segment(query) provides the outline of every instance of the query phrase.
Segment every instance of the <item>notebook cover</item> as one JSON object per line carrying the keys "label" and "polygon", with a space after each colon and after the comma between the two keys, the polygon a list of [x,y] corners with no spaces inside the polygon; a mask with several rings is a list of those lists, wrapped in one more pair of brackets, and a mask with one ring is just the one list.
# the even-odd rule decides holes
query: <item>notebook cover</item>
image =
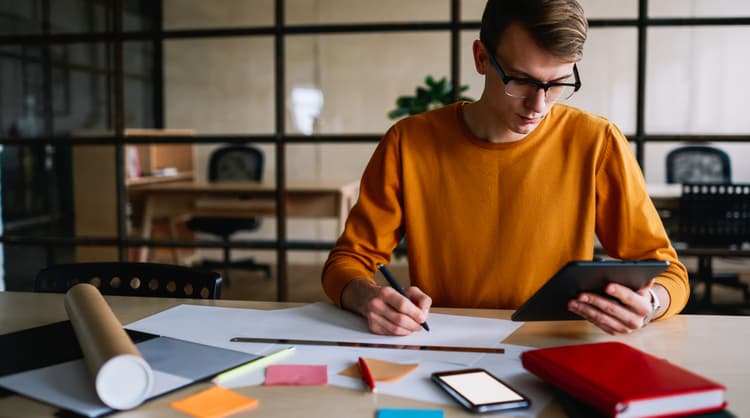
{"label": "notebook cover", "polygon": [[[669,362],[619,342],[582,344],[532,350],[522,353],[521,358],[524,368],[546,381],[611,417],[627,412],[627,408],[634,402],[714,391],[726,392],[724,386]],[[726,401],[697,410],[675,410],[663,411],[660,416],[705,412],[723,409],[726,405]]]}

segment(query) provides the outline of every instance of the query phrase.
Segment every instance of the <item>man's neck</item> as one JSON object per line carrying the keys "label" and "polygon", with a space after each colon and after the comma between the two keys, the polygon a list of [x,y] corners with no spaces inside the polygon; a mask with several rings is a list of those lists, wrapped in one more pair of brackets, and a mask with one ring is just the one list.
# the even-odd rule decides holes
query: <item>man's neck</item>
{"label": "man's neck", "polygon": [[516,133],[504,127],[497,123],[497,118],[493,110],[485,100],[481,99],[475,102],[466,104],[463,108],[464,122],[471,133],[480,139],[492,143],[506,143],[518,141],[523,139],[528,135]]}

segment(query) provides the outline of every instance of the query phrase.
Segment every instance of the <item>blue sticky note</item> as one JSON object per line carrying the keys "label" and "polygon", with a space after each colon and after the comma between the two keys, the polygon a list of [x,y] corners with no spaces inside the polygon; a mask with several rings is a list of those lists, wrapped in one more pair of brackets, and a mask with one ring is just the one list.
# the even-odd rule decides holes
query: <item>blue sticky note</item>
{"label": "blue sticky note", "polygon": [[377,418],[443,418],[445,413],[441,410],[433,409],[379,409],[377,412]]}

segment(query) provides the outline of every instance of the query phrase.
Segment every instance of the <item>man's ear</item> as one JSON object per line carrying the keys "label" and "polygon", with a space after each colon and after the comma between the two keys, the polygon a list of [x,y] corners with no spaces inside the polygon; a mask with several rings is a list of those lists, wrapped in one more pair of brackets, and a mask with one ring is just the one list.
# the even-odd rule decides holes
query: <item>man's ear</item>
{"label": "man's ear", "polygon": [[472,45],[472,50],[476,72],[482,75],[486,75],[488,64],[489,66],[489,58],[487,50],[484,45],[480,40],[475,40]]}

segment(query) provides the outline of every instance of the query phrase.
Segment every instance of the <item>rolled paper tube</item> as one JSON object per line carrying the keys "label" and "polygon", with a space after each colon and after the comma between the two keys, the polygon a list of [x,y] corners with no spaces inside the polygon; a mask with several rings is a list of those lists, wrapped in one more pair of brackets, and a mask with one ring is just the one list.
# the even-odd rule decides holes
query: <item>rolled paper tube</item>
{"label": "rolled paper tube", "polygon": [[96,287],[86,283],[76,285],[69,289],[65,296],[65,307],[73,327],[95,387],[96,394],[103,403],[111,408],[120,410],[133,408],[141,404],[148,396],[153,385],[153,372],[123,329],[121,325]]}

